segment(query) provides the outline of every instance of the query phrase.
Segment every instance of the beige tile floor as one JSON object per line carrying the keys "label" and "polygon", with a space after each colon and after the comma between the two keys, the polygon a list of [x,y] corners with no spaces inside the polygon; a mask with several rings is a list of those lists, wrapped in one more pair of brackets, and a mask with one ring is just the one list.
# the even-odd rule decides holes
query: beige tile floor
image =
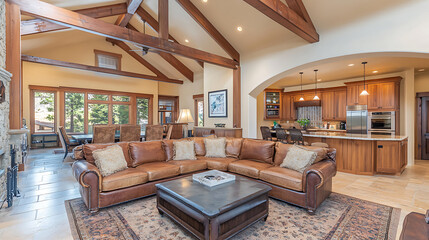
{"label": "beige tile floor", "polygon": [[[71,163],[62,163],[62,154],[53,154],[53,149],[47,150],[31,150],[25,171],[19,173],[19,184],[22,197],[14,199],[14,206],[10,208],[4,208],[0,210],[0,239],[72,239],[63,200],[79,197],[78,186],[71,173]],[[350,174],[340,173],[334,178],[333,191],[340,193],[375,202],[388,205],[402,209],[401,222],[397,231],[401,231],[403,218],[410,210],[423,213],[429,208],[429,161],[416,161],[416,165],[407,168],[401,176],[359,176]]]}

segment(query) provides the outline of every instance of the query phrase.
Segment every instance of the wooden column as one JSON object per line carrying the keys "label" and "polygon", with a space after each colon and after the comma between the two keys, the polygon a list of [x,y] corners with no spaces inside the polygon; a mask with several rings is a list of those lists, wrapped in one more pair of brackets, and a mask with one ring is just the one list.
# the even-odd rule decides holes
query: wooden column
{"label": "wooden column", "polygon": [[233,127],[241,128],[241,68],[239,65],[237,68],[233,70]]}
{"label": "wooden column", "polygon": [[169,38],[168,27],[169,29],[168,18],[168,0],[157,0],[159,1],[158,8],[158,12],[159,32],[159,37],[163,39],[167,39]]}
{"label": "wooden column", "polygon": [[6,70],[13,74],[10,83],[10,114],[9,112],[10,129],[20,129],[22,126],[22,90],[21,67],[21,47],[20,24],[21,18],[20,7],[17,5],[12,3],[6,2]]}

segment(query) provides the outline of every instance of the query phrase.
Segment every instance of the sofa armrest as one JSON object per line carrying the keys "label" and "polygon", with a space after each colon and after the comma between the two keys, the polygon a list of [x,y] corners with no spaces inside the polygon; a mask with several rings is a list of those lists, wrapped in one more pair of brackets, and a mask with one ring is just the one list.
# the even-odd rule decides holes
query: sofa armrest
{"label": "sofa armrest", "polygon": [[325,159],[310,166],[304,171],[303,178],[303,186],[307,186],[307,179],[310,175],[314,174],[318,176],[320,178],[320,182],[316,186],[317,188],[323,185],[323,183],[331,178],[336,175],[337,170],[335,161],[330,159]]}
{"label": "sofa armrest", "polygon": [[90,188],[97,189],[97,191],[101,191],[101,188],[102,176],[98,168],[94,165],[89,163],[85,160],[78,160],[80,161],[75,161],[72,166],[72,171],[75,178],[79,183],[81,185],[86,188]]}

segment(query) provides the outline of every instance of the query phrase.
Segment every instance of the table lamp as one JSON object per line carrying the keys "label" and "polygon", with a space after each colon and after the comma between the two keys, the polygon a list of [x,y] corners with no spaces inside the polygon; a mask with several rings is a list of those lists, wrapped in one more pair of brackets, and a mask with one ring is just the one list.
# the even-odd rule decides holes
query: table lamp
{"label": "table lamp", "polygon": [[177,121],[177,123],[186,123],[185,131],[184,136],[186,139],[188,136],[188,123],[193,123],[194,121],[194,120],[191,114],[190,109],[181,109],[180,112],[179,117]]}

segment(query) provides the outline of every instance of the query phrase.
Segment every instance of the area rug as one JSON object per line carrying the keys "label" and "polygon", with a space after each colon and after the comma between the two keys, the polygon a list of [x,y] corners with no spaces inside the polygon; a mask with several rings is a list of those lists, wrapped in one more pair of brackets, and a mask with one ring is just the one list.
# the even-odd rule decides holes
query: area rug
{"label": "area rug", "polygon": [[[273,239],[277,240],[284,239],[360,239],[391,240],[395,239],[400,213],[400,209],[387,206],[340,194],[332,193],[330,197],[318,208],[315,215],[308,215],[304,209],[276,200],[270,199],[269,214],[267,221],[259,221],[230,239],[253,239],[258,240]],[[68,200],[65,203],[73,236],[76,239],[151,239],[176,240],[195,239],[190,233],[176,224],[167,216],[161,217],[156,207],[156,197],[150,197],[103,209],[93,215],[89,212],[81,199]]]}

